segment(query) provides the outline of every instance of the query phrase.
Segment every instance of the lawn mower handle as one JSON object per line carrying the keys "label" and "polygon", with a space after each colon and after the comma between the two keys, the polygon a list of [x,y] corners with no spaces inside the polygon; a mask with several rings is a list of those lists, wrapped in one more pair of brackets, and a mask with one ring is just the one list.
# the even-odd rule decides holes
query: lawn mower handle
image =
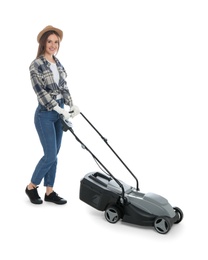
{"label": "lawn mower handle", "polygon": [[62,123],[62,127],[63,131],[67,132],[66,131],[68,130],[73,134],[76,140],[80,143],[82,148],[87,150],[92,156],[95,160],[96,161],[102,166],[109,175],[110,176],[115,180],[120,187],[122,191],[122,196],[123,202],[125,202],[125,198],[124,193],[125,193],[124,188],[120,181],[117,180],[113,175],[101,162],[88,148],[77,136],[74,132],[72,128],[72,123],[65,119],[63,115],[60,115],[60,116]]}
{"label": "lawn mower handle", "polygon": [[130,173],[136,181],[136,189],[139,190],[139,183],[137,178],[128,167],[118,155],[108,143],[107,138],[103,137],[102,135],[92,124],[84,115],[84,114],[80,112],[80,113],[82,116],[90,125],[98,134],[103,140],[111,150],[116,156],[125,167]]}

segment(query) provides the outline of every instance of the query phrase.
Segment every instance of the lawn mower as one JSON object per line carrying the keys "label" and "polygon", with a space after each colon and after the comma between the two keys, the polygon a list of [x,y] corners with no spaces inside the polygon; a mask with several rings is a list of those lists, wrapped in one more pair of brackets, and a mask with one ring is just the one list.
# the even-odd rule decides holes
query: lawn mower
{"label": "lawn mower", "polygon": [[148,226],[153,227],[158,233],[163,234],[168,233],[173,225],[181,222],[183,218],[183,211],[178,207],[172,207],[169,203],[167,199],[157,194],[151,192],[145,193],[140,192],[138,179],[108,143],[107,139],[101,135],[101,134],[84,115],[84,114],[80,112],[81,115],[97,133],[121,162],[134,178],[136,182],[136,187],[127,184],[114,176],[77,136],[73,130],[72,123],[62,117],[61,116],[62,121],[63,131],[70,131],[81,145],[85,149],[90,153],[102,171],[95,171],[88,173],[82,178],[80,182],[79,199],[94,208],[100,211],[103,211],[105,218],[108,222],[113,224],[119,221],[120,219],[125,222],[142,226]]}

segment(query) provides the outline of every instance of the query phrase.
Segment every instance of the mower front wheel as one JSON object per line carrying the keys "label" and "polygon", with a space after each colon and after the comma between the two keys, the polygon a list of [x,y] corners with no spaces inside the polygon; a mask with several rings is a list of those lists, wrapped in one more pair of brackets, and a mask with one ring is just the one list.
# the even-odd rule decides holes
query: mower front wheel
{"label": "mower front wheel", "polygon": [[178,216],[178,220],[173,224],[177,224],[181,222],[183,218],[183,213],[181,209],[177,207],[175,207],[173,208]]}
{"label": "mower front wheel", "polygon": [[168,233],[171,228],[171,224],[169,219],[167,218],[169,217],[157,217],[154,222],[154,227],[157,232],[161,234],[165,234]]}

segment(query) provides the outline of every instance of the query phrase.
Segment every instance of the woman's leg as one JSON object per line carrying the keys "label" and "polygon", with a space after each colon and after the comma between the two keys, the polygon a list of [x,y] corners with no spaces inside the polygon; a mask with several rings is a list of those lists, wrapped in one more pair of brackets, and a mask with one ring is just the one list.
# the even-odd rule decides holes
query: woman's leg
{"label": "woman's leg", "polygon": [[[57,112],[53,111],[47,111],[41,106],[39,106],[36,111],[35,116],[35,124],[44,152],[44,156],[40,160],[36,167],[31,179],[31,183],[26,187],[26,192],[30,199],[32,203],[39,204],[43,203],[37,192],[37,185],[41,183],[42,179],[44,179],[44,185],[46,188],[45,201],[51,202],[62,205],[68,202],[59,196],[56,192],[53,191],[53,187],[55,179],[56,173],[57,160],[57,156],[61,146],[62,137],[63,133],[61,120]],[[64,106],[63,101],[60,101],[59,104],[62,108]]]}
{"label": "woman's leg", "polygon": [[[53,191],[53,187],[55,179],[56,168],[57,166],[58,158],[56,157],[56,160],[54,164],[52,165],[50,169],[47,173],[44,178],[44,186],[46,186],[46,193],[47,195],[51,193]],[[54,124],[56,140],[56,155],[57,156],[59,152],[61,145],[62,137],[63,135],[62,124],[60,119],[58,119]],[[52,181],[51,176],[55,176],[54,177]]]}
{"label": "woman's leg", "polygon": [[40,141],[42,145],[44,153],[43,157],[41,158],[36,167],[31,179],[31,183],[38,185],[40,184],[43,178],[44,178],[45,182],[44,185],[47,186],[53,187],[56,173],[57,159],[57,137],[56,133],[55,122],[59,119],[59,115],[54,111],[47,111],[42,108],[42,106],[39,106],[36,111],[35,116],[35,123],[36,129],[38,133]]}

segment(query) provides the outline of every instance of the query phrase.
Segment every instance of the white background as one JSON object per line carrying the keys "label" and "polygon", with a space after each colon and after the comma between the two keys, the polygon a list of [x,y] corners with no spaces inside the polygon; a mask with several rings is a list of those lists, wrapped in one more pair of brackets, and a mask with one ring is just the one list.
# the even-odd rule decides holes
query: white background
{"label": "white background", "polygon": [[[108,0],[30,1],[8,1],[1,4],[1,63],[1,169],[0,258],[5,260],[10,259],[119,259],[140,258],[151,259],[204,259],[207,254],[205,239],[207,234],[207,183],[205,179],[207,175],[208,141],[207,106],[207,83],[208,39],[207,28],[208,22],[206,1],[179,0],[171,1]],[[33,117],[37,102],[29,77],[29,65],[36,56],[38,45],[35,37],[47,24],[63,29],[64,35],[58,55],[68,74],[67,81],[75,104],[79,106],[82,112],[107,139],[110,144],[138,178],[141,192],[154,192],[167,198],[171,205],[180,207],[184,213],[184,219],[180,224],[174,225],[168,234],[162,236],[152,228],[147,228],[126,224],[121,221],[113,225],[104,220],[104,213],[96,210],[79,200],[79,187],[81,178],[87,173],[99,169],[90,154],[83,150],[70,132],[64,133],[62,148],[59,155],[56,183],[54,189],[69,202],[64,207],[45,203],[37,206],[30,203],[24,191],[36,164],[42,155],[42,149],[33,122]],[[135,182],[99,137],[80,115],[72,120],[75,132],[115,176],[134,186]],[[43,199],[45,190],[41,183],[39,193]]]}

